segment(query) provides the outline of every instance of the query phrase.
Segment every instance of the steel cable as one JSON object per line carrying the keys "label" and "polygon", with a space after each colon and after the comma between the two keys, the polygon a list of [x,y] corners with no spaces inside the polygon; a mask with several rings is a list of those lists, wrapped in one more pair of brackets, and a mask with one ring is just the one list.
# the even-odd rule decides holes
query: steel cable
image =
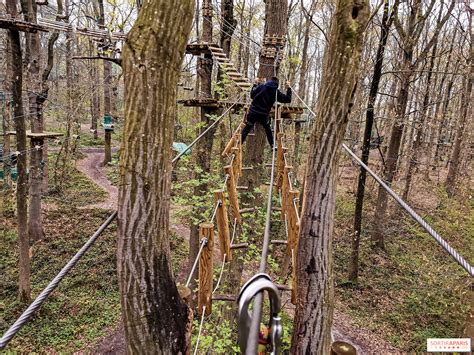
{"label": "steel cable", "polygon": [[56,276],[23,313],[5,333],[0,340],[0,350],[4,349],[9,342],[24,325],[28,322],[31,317],[41,306],[62,280],[70,271],[82,257],[102,233],[117,216],[117,212],[113,212],[92,236],[70,260],[61,270]]}

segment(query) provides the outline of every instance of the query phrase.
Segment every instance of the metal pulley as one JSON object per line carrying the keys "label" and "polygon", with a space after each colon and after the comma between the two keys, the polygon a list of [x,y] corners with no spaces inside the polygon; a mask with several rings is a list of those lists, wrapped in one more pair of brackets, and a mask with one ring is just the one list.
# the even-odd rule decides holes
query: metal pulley
{"label": "metal pulley", "polygon": [[281,342],[283,335],[283,329],[279,315],[281,306],[280,292],[269,276],[264,273],[259,273],[254,276],[242,287],[237,300],[239,304],[238,335],[238,341],[242,354],[248,354],[247,350],[252,351],[251,349],[247,349],[247,342],[250,337],[258,337],[258,334],[249,334],[252,320],[252,316],[260,317],[260,315],[249,313],[249,305],[257,294],[266,290],[269,294],[271,315],[269,326],[269,343],[272,347],[272,355],[280,354]]}

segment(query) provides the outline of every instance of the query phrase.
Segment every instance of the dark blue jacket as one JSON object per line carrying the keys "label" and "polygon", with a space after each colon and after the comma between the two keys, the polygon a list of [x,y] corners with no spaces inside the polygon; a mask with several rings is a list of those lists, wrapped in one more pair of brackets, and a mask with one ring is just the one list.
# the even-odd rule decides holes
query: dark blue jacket
{"label": "dark blue jacket", "polygon": [[275,98],[278,102],[285,103],[290,103],[292,98],[292,93],[291,88],[288,88],[286,95],[278,90],[278,84],[274,81],[270,80],[263,84],[253,86],[250,95],[252,102],[249,111],[250,112],[263,115],[268,115],[271,109],[275,102]]}

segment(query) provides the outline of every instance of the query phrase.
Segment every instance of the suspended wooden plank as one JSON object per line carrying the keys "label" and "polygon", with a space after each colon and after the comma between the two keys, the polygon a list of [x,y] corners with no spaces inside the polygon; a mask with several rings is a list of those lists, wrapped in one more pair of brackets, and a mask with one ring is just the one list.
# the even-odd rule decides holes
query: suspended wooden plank
{"label": "suspended wooden plank", "polygon": [[237,181],[240,178],[241,174],[240,168],[241,166],[239,160],[239,148],[237,147],[233,147],[231,150],[232,154],[234,154],[234,158],[232,163],[234,175]]}
{"label": "suspended wooden plank", "polygon": [[296,250],[293,250],[291,257],[292,263],[292,277],[291,296],[291,303],[295,305],[297,304],[297,271],[296,273],[297,265],[297,254]]}
{"label": "suspended wooden plank", "polygon": [[225,174],[229,176],[226,183],[228,192],[231,209],[231,213],[233,217],[237,220],[237,223],[241,224],[241,216],[239,210],[239,204],[237,190],[237,186],[235,177],[233,173],[232,165],[228,165],[224,167]]}
{"label": "suspended wooden plank", "polygon": [[298,220],[297,213],[298,213],[297,209],[299,204],[297,201],[299,198],[299,191],[296,189],[291,189],[288,194],[287,206],[288,206],[287,212],[288,222],[288,242],[287,249],[288,255],[291,255],[291,251],[297,249],[297,244],[299,231],[297,226]]}
{"label": "suspended wooden plank", "polygon": [[210,315],[212,311],[212,298],[213,276],[213,252],[214,240],[213,242],[214,234],[214,223],[201,223],[199,227],[199,235],[200,239],[207,238],[207,243],[202,250],[199,261],[199,279],[198,302],[198,310],[199,314],[202,314],[203,307],[205,306],[205,314]]}
{"label": "suspended wooden plank", "polygon": [[229,224],[226,204],[225,195],[223,190],[215,190],[214,195],[216,204],[220,201],[216,214],[217,222],[217,226],[219,241],[219,245],[221,253],[221,260],[227,262],[232,261],[232,256],[230,246],[230,237]]}

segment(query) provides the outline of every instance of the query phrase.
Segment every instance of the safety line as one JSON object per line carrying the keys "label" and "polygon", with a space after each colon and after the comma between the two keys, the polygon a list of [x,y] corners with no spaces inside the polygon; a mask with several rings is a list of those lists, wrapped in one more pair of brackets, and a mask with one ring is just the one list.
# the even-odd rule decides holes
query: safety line
{"label": "safety line", "polygon": [[194,354],[195,355],[198,353],[199,344],[202,331],[202,329],[204,321],[206,306],[204,305],[202,309],[202,313],[199,330],[197,338],[195,347]]}
{"label": "safety line", "polygon": [[205,245],[207,245],[207,238],[203,238],[200,242],[201,245],[197,255],[195,259],[194,263],[187,280],[185,287],[188,287],[191,281],[193,275],[197,266],[197,264],[199,260],[200,255]]}
{"label": "safety line", "polygon": [[[222,278],[226,260],[227,255],[226,252],[223,256],[223,258],[220,272],[219,277],[217,281],[216,285],[212,293],[213,294],[216,292],[220,285],[221,280]],[[230,244],[231,247],[232,245],[234,240],[236,229],[237,220],[235,217],[233,227],[232,238]]]}
{"label": "safety line", "polygon": [[5,348],[10,341],[23,326],[28,322],[31,317],[41,306],[62,280],[70,271],[82,257],[102,233],[117,216],[117,212],[113,212],[92,236],[69,261],[56,276],[38,296],[23,313],[5,333],[0,340],[0,350]]}

